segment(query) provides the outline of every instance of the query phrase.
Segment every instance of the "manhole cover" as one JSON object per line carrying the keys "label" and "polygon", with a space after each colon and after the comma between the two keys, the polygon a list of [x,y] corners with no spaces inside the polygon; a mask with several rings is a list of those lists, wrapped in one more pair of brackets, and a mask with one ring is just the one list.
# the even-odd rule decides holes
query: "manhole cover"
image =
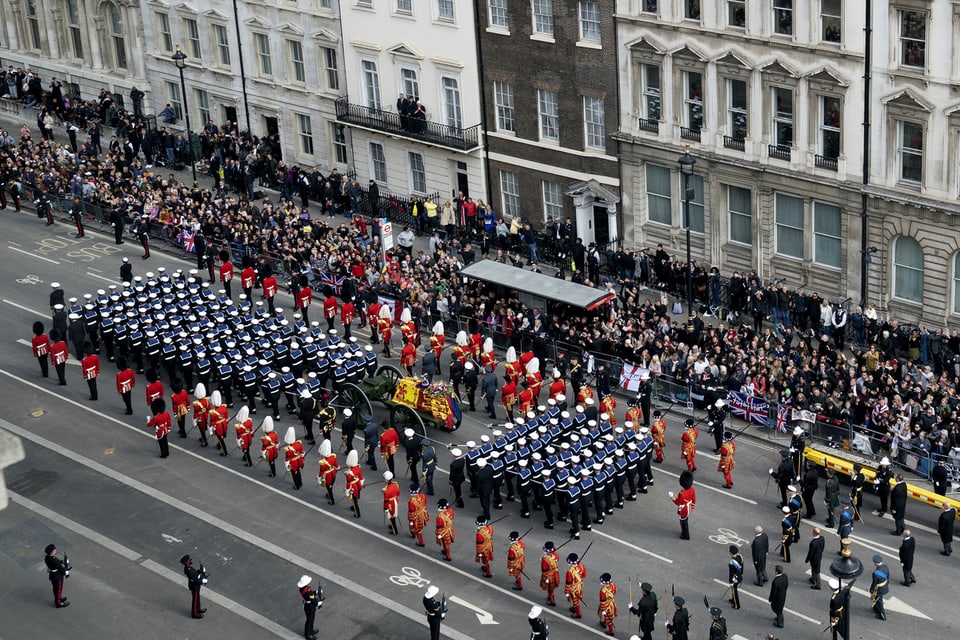
{"label": "manhole cover", "polygon": [[44,416],[47,412],[43,409],[36,409],[29,414],[33,418],[38,418]]}

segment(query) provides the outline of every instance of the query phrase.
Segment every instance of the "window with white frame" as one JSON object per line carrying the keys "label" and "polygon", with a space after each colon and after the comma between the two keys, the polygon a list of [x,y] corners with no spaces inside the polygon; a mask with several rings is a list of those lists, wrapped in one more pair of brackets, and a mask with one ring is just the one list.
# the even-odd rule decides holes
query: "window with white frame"
{"label": "window with white frame", "polygon": [[746,24],[745,10],[746,0],[727,0],[727,26],[731,28],[744,29]]}
{"label": "window with white frame", "polygon": [[923,12],[910,10],[900,10],[900,31],[901,65],[909,67],[925,68],[926,23],[927,14]]}
{"label": "window with white frame", "polygon": [[441,80],[442,96],[442,106],[444,121],[446,125],[455,129],[461,129],[463,124],[462,117],[461,97],[458,78],[451,76],[442,76]]}
{"label": "window with white frame", "polygon": [[554,31],[553,18],[552,0],[532,0],[533,12],[533,21],[534,33],[549,36],[553,36]]}
{"label": "window with white frame", "polygon": [[489,26],[498,28],[509,29],[509,20],[507,10],[507,0],[488,0],[488,12]]}
{"label": "window with white frame", "polygon": [[794,22],[793,0],[773,0],[773,33],[781,35],[792,35],[794,30],[793,20]]}
{"label": "window with white frame", "polygon": [[272,60],[269,35],[262,33],[253,33],[255,45],[255,49],[257,57],[258,71],[261,76],[273,76],[272,64]]}
{"label": "window with white frame", "polygon": [[923,253],[920,245],[915,239],[905,236],[900,236],[895,239],[893,247],[894,283],[893,296],[899,299],[922,304],[923,296],[924,262]]}
{"label": "window with white frame", "polygon": [[652,64],[643,64],[641,69],[642,85],[642,117],[646,119],[659,121],[661,118],[661,66]]}
{"label": "window with white frame", "polygon": [[684,19],[689,20],[694,20],[699,21],[701,18],[701,4],[700,0],[682,0],[684,8]]}
{"label": "window with white frame", "polygon": [[202,89],[195,89],[195,99],[201,126],[205,125],[211,119],[211,115],[209,103],[209,97],[207,91]]}
{"label": "window with white frame", "polygon": [[326,9],[331,9],[332,7],[333,0],[320,0],[320,7]]}
{"label": "window with white frame", "polygon": [[694,71],[683,71],[684,85],[684,125],[690,129],[698,131],[702,128],[703,122],[703,95],[702,74]]}
{"label": "window with white frame", "polygon": [[558,96],[557,92],[541,89],[537,90],[538,102],[538,113],[539,119],[540,139],[544,141],[555,142],[559,142],[560,138],[559,131],[559,117]]}
{"label": "window with white frame", "polygon": [[108,25],[112,47],[114,66],[121,69],[127,69],[127,52],[125,42],[126,34],[122,14],[119,7],[115,3],[111,2],[107,4],[107,11]]}
{"label": "window with white frame", "polygon": [[545,220],[551,217],[562,220],[564,211],[563,204],[563,192],[561,184],[557,182],[545,181],[541,181],[544,219]]}
{"label": "window with white frame", "polygon": [[825,42],[838,44],[842,42],[842,11],[841,0],[820,0],[820,18],[821,40]]}
{"label": "window with white frame", "polygon": [[745,188],[729,185],[727,189],[729,236],[730,242],[748,245],[752,245],[752,226],[751,191]]}
{"label": "window with white frame", "polygon": [[299,41],[291,40],[287,40],[287,44],[290,67],[290,79],[294,82],[301,84],[306,83],[306,75],[302,45]]}
{"label": "window with white frame", "polygon": [[231,64],[230,44],[228,31],[226,25],[214,23],[212,27],[215,43],[216,61],[220,66],[227,67]]}
{"label": "window with white frame", "polygon": [[372,8],[373,4],[373,0],[355,0],[355,4],[359,7],[364,8]]}
{"label": "window with white frame", "polygon": [[746,81],[734,79],[728,79],[727,83],[728,113],[728,129],[730,137],[740,140],[746,139],[748,129],[748,98]]}
{"label": "window with white frame", "polygon": [[604,102],[603,98],[584,96],[583,100],[584,122],[584,148],[600,151],[604,151],[606,147],[604,116]]}
{"label": "window with white frame", "polygon": [[775,193],[775,224],[776,254],[799,259],[803,259],[803,251],[804,229],[803,224],[804,210],[804,201],[800,198],[780,193]]}
{"label": "window with white frame", "polygon": [[28,25],[30,36],[30,44],[32,49],[42,49],[42,42],[40,30],[39,15],[36,0],[25,0],[25,13]]}
{"label": "window with white frame", "polygon": [[672,225],[671,169],[648,163],[645,167],[646,188],[648,217],[649,221],[666,225]]}
{"label": "window with white frame", "polygon": [[194,60],[202,60],[202,54],[198,24],[196,19],[188,18],[184,18],[183,22],[188,51]]}
{"label": "window with white frame", "polygon": [[[689,179],[689,186],[693,193],[690,200],[689,223],[691,231],[697,233],[704,233],[705,229],[704,182],[702,175],[692,174]],[[678,174],[680,181],[680,193],[685,197],[684,189],[685,189],[683,174]],[[682,201],[682,206],[685,207],[686,203]]]}
{"label": "window with white frame", "polygon": [[395,11],[400,14],[411,15],[413,12],[413,0],[394,0],[395,4]]}
{"label": "window with white frame", "polygon": [[173,108],[176,119],[179,120],[183,119],[183,109],[182,98],[179,83],[167,81],[164,83],[167,100]]}
{"label": "window with white frame", "polygon": [[952,314],[960,314],[960,251],[954,255],[953,265],[952,310]]}
{"label": "window with white frame", "polygon": [[[70,51],[74,58],[82,60],[84,51],[82,34],[84,29],[81,22],[77,0],[66,0],[66,18],[69,34],[69,45]],[[170,47],[163,50],[172,53],[172,41]]]}
{"label": "window with white frame", "polygon": [[370,172],[376,182],[381,183],[386,183],[388,179],[387,168],[384,146],[378,142],[369,142]]}
{"label": "window with white frame", "polygon": [[[174,46],[169,17],[169,14],[162,12],[156,12],[155,15],[157,26],[159,32],[162,51],[173,54],[174,50]],[[75,9],[76,7],[76,0],[68,0],[68,8],[72,2]]]}
{"label": "window with white frame", "polygon": [[840,156],[841,140],[841,126],[842,118],[840,97],[823,95],[819,99],[819,115],[818,119],[819,137],[818,144],[820,155],[830,159],[836,159]]}
{"label": "window with white frame", "polygon": [[520,206],[519,183],[516,173],[500,170],[499,172],[502,207],[502,214],[516,217],[520,215]]}
{"label": "window with white frame", "polygon": [[381,107],[380,84],[378,67],[376,62],[368,59],[361,60],[361,69],[363,81],[362,86],[363,90],[364,104],[369,108],[379,110]]}
{"label": "window with white frame", "polygon": [[298,150],[300,154],[307,155],[314,155],[314,145],[311,119],[309,115],[301,114],[296,114],[298,138]]}
{"label": "window with white frame", "polygon": [[813,229],[814,233],[813,260],[817,264],[837,269],[841,267],[842,244],[841,215],[841,209],[834,205],[817,201],[813,201]]}
{"label": "window with white frame", "polygon": [[515,132],[515,120],[513,86],[509,83],[500,81],[494,81],[493,85],[496,114],[497,131]]}
{"label": "window with white frame", "polygon": [[436,0],[437,10],[437,18],[442,21],[455,22],[455,11],[454,0]]}
{"label": "window with white frame", "polygon": [[793,90],[787,87],[772,87],[773,137],[774,144],[781,147],[791,147],[793,143],[793,101],[794,97]]}
{"label": "window with white frame", "polygon": [[344,133],[344,124],[333,121],[329,122],[330,138],[332,144],[333,154],[333,158],[336,163],[345,164],[348,162],[346,141]]}
{"label": "window with white frame", "polygon": [[425,167],[422,153],[410,151],[408,155],[409,180],[411,193],[422,195],[426,194],[427,187]]}
{"label": "window with white frame", "polygon": [[417,70],[411,67],[400,67],[400,87],[402,92],[407,97],[413,96],[416,100],[420,98],[420,94],[418,74]]}
{"label": "window with white frame", "polygon": [[641,12],[646,13],[651,13],[656,14],[658,9],[658,0],[642,0]]}
{"label": "window with white frame", "polygon": [[923,175],[924,129],[923,124],[901,120],[897,120],[899,177],[901,181],[916,184],[922,183]]}
{"label": "window with white frame", "polygon": [[601,43],[600,2],[593,0],[581,0],[579,3],[579,23],[580,39],[588,42],[597,43]]}
{"label": "window with white frame", "polygon": [[324,75],[326,88],[331,91],[339,91],[340,85],[339,80],[337,50],[332,47],[321,47],[321,57],[324,69]]}

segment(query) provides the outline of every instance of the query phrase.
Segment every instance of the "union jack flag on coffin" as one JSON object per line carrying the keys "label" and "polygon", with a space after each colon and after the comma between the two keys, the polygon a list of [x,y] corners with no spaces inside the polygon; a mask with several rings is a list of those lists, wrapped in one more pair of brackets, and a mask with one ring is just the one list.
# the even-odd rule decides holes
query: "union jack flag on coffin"
{"label": "union jack flag on coffin", "polygon": [[321,272],[319,279],[321,288],[328,286],[331,288],[336,295],[340,295],[342,290],[343,284],[345,280],[345,276],[332,274],[328,272]]}
{"label": "union jack flag on coffin", "polygon": [[759,424],[766,424],[769,412],[769,403],[753,396],[731,391],[728,395],[727,400],[728,406],[731,414],[752,423]]}

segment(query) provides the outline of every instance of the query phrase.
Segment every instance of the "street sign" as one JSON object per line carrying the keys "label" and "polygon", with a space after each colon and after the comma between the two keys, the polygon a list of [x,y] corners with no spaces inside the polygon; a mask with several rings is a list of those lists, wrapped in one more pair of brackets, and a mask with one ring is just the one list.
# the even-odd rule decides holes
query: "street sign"
{"label": "street sign", "polygon": [[381,240],[381,245],[385,256],[386,252],[394,247],[394,240],[392,230],[392,223],[385,218],[380,218]]}

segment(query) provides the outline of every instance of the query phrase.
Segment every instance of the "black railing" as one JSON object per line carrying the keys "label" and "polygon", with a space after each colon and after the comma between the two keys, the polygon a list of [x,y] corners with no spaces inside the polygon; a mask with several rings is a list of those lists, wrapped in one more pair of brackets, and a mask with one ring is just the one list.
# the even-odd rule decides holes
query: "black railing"
{"label": "black railing", "polygon": [[681,138],[687,140],[693,141],[698,143],[701,142],[701,128],[695,128],[681,127]]}
{"label": "black railing", "polygon": [[[388,193],[380,192],[376,203],[371,202],[368,188],[362,188],[363,196],[361,202],[361,214],[373,218],[385,218],[402,226],[415,226],[413,217],[410,212],[410,198]],[[442,204],[439,192],[421,198],[421,204],[429,196],[438,207],[438,215]],[[420,216],[425,216],[426,214],[421,205]]]}
{"label": "black railing", "polygon": [[820,168],[827,169],[833,171],[838,171],[838,162],[837,158],[832,158],[824,156],[818,154],[815,157],[815,167]]}
{"label": "black railing", "polygon": [[479,124],[463,129],[421,119],[350,103],[345,99],[336,100],[336,114],[339,121],[460,150],[468,150],[479,146]]}
{"label": "black railing", "polygon": [[639,128],[642,130],[655,133],[659,133],[659,120],[643,118],[639,118]]}
{"label": "black railing", "polygon": [[738,150],[743,152],[745,149],[745,141],[743,138],[739,138],[728,136],[724,136],[723,140],[723,144],[725,148]]}
{"label": "black railing", "polygon": [[781,145],[768,145],[768,153],[769,157],[790,161],[791,159],[791,149],[789,146]]}

